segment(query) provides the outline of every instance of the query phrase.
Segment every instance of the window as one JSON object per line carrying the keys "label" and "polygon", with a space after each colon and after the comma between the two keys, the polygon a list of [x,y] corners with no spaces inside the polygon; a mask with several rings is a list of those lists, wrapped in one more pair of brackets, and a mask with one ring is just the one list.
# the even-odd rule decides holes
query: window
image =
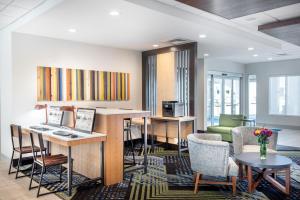
{"label": "window", "polygon": [[279,76],[277,77],[270,77],[269,82],[269,113],[272,114],[281,115],[285,115],[300,116],[300,76]]}

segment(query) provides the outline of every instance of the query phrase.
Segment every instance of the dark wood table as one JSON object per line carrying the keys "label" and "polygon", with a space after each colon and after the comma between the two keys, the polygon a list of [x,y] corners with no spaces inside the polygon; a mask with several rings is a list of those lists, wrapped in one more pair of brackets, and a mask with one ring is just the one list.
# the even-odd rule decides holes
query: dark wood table
{"label": "dark wood table", "polygon": [[[259,153],[243,153],[235,156],[236,160],[239,165],[240,174],[239,172],[240,178],[244,178],[243,175],[243,166],[246,166],[247,175],[248,183],[248,190],[251,194],[263,179],[264,179],[278,189],[284,193],[288,195],[290,194],[290,167],[293,161],[287,157],[274,154],[268,154],[266,160],[261,160]],[[276,179],[276,173],[279,171],[285,171],[285,185],[280,184]],[[253,175],[252,173],[253,167],[258,173],[257,179],[253,180]]]}

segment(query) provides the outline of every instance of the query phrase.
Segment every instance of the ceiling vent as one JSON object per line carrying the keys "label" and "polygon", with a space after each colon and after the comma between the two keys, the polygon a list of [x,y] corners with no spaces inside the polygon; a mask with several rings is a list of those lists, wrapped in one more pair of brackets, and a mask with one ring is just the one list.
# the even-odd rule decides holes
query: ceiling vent
{"label": "ceiling vent", "polygon": [[171,45],[178,45],[186,43],[192,42],[192,40],[181,38],[176,38],[166,41],[163,42]]}
{"label": "ceiling vent", "polygon": [[285,53],[278,53],[275,55],[280,56],[287,56],[289,54]]}

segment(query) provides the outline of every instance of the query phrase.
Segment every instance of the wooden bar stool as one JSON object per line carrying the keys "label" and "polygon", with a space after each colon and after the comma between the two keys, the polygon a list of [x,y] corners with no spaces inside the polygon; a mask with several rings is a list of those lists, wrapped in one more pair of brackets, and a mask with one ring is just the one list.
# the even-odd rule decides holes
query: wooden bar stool
{"label": "wooden bar stool", "polygon": [[[30,190],[37,187],[31,187],[32,183],[33,177],[35,174],[35,170],[36,166],[40,166],[41,167],[41,171],[38,188],[37,195],[38,198],[41,195],[46,195],[44,194],[40,194],[40,188],[42,185],[43,176],[47,167],[54,166],[60,166],[60,173],[59,182],[63,181],[62,180],[62,174],[63,170],[62,165],[68,163],[68,157],[62,154],[52,155],[46,155],[45,152],[41,151],[40,152],[41,155],[39,156],[33,151],[32,151],[34,160],[32,168],[30,184],[29,185],[29,190]],[[40,133],[35,132],[31,131],[30,133],[30,137],[32,148],[35,147],[34,136],[35,135],[37,135],[39,145],[39,149],[43,149],[44,148],[44,144],[42,134]],[[43,185],[43,186],[48,185],[54,183],[48,183]],[[48,193],[45,194],[47,194],[54,193],[52,192]]]}
{"label": "wooden bar stool", "polygon": [[[22,155],[27,154],[34,152],[36,154],[42,150],[42,151],[46,151],[46,148],[40,149],[39,147],[35,146],[23,146],[22,133],[22,131],[21,126],[12,124],[10,126],[11,131],[11,135],[12,145],[13,149],[10,163],[9,170],[8,174],[15,173],[16,173],[16,180],[17,178],[26,177],[24,176],[18,176],[18,174],[20,171],[20,167],[22,160]],[[15,152],[18,153],[19,153],[19,157],[18,161],[17,170],[13,172],[12,173],[11,168],[13,164],[13,160]],[[17,145],[15,139],[17,139]]]}
{"label": "wooden bar stool", "polygon": [[137,164],[136,163],[135,159],[134,146],[134,145],[132,137],[132,119],[130,118],[125,118],[124,121],[125,126],[124,127],[124,132],[126,135],[126,141],[130,141],[130,148],[132,153],[133,159],[133,165]]}

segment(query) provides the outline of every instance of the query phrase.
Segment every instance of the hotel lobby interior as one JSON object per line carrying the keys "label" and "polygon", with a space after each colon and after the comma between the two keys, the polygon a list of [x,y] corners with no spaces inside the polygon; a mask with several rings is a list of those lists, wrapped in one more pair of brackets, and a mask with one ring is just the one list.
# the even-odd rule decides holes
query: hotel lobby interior
{"label": "hotel lobby interior", "polygon": [[132,200],[161,199],[180,200],[191,199],[300,200],[300,0],[0,0],[0,200],[59,200],[128,199]]}

